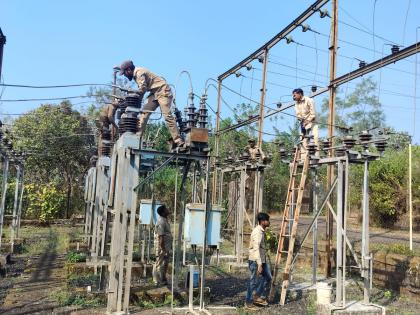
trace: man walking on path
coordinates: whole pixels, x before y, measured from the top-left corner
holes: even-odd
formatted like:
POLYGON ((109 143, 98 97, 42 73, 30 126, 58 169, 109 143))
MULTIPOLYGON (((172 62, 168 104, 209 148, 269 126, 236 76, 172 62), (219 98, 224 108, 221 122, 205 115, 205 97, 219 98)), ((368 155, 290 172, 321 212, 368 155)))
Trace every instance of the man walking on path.
POLYGON ((260 306, 266 306, 269 304, 266 300, 269 288, 271 284, 272 277, 269 264, 266 257, 265 234, 265 229, 270 226, 269 215, 260 211, 257 216, 258 224, 253 230, 251 234, 249 252, 249 269, 251 274, 246 296, 245 308, 251 310, 258 310, 253 304, 260 306), (255 290, 255 296, 253 294, 255 290))

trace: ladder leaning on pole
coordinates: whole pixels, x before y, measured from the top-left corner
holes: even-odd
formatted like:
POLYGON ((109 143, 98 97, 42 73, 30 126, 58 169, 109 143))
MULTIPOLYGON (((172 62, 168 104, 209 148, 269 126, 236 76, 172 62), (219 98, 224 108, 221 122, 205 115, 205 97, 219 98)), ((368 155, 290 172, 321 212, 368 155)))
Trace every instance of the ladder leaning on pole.
POLYGON ((290 171, 290 177, 284 211, 280 229, 278 248, 275 260, 273 275, 269 298, 271 301, 274 299, 276 283, 276 279, 280 265, 282 254, 286 254, 287 256, 284 269, 281 294, 280 299, 280 304, 284 305, 287 290, 289 283, 289 276, 293 259, 295 239, 296 239, 298 221, 302 204, 304 190, 309 164, 309 155, 307 152, 301 152, 300 146, 298 146, 295 151, 294 159, 293 160, 290 171), (287 251, 283 249, 286 239, 288 239, 288 249, 287 251), (297 190, 297 199, 294 198, 297 190))

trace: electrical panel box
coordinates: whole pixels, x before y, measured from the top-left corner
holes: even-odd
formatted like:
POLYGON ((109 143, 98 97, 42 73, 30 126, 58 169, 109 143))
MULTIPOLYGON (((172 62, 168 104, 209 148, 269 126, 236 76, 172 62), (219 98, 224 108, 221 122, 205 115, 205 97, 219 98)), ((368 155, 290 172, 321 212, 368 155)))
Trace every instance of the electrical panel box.
MULTIPOLYGON (((204 241, 205 219, 205 204, 191 203, 186 205, 185 212, 184 238, 187 244, 194 245, 203 245, 204 241)), ((218 246, 221 240, 220 233, 221 235, 221 218, 223 210, 220 206, 216 205, 212 205, 209 217, 207 233, 207 246, 218 246)))
POLYGON ((142 199, 141 201, 140 199, 139 219, 139 223, 147 225, 151 224, 155 225, 157 221, 158 215, 157 211, 158 207, 162 205, 162 203, 158 201, 155 201, 153 211, 152 210, 152 200, 150 199, 142 199))

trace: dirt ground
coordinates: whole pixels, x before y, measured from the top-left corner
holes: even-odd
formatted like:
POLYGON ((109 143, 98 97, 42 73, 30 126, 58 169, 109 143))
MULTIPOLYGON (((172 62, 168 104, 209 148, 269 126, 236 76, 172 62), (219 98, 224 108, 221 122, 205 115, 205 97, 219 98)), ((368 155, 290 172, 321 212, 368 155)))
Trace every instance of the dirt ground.
MULTIPOLYGON (((6 278, 0 279, 0 314, 53 314, 54 310, 63 310, 57 297, 57 293, 61 291, 66 281, 66 275, 64 266, 69 242, 75 232, 75 227, 30 227, 22 229, 22 235, 26 240, 23 253, 13 256, 13 262, 8 268, 6 278)), ((206 285, 210 288, 208 308, 212 314, 252 314, 243 308, 243 304, 249 275, 246 269, 230 273, 225 265, 208 267, 206 275, 206 285), (226 306, 235 307, 235 309, 217 308, 226 306)), ((374 288, 371 301, 387 307, 387 314, 396 315, 409 315, 420 314, 420 299, 401 297, 394 292, 378 288, 374 288)), ((285 306, 273 305, 252 313, 265 315, 272 314, 316 314, 316 299, 314 291, 304 291, 292 294, 291 299, 285 306)), ((137 314, 148 315, 169 313, 172 309, 167 305, 149 303, 140 307, 133 306, 130 314, 137 314)), ((350 281, 347 286, 347 300, 362 300, 362 294, 360 278, 355 281, 350 281)), ((95 305, 95 307, 79 306, 72 311, 69 310, 67 314, 105 314, 105 303, 95 305)), ((301 268, 296 270, 294 282, 309 282, 310 269, 301 268)), ((173 314, 185 314, 185 305, 179 305, 173 309, 173 314)), ((224 248, 230 248, 229 244, 224 248)), ((195 301, 196 306, 199 301, 195 301)))

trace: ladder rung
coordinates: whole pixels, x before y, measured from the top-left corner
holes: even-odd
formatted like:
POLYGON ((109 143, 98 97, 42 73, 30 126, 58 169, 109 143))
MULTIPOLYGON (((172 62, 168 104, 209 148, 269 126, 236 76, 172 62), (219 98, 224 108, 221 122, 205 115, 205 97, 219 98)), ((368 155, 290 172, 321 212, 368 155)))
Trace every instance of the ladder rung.
POLYGON ((281 251, 279 252, 284 253, 288 254, 288 251, 281 251))
POLYGON ((297 205, 297 203, 287 203, 286 205, 290 206, 293 205, 297 205))
POLYGON ((294 221, 294 219, 285 218, 285 221, 294 221))
POLYGON ((281 236, 283 237, 290 237, 290 234, 285 234, 283 235, 281 236))
POLYGON ((303 188, 297 187, 299 188, 293 188, 289 189, 289 191, 293 191, 298 190, 303 188))
POLYGON ((304 173, 294 173, 296 174, 293 174, 291 175, 295 177, 303 174, 304 173))

